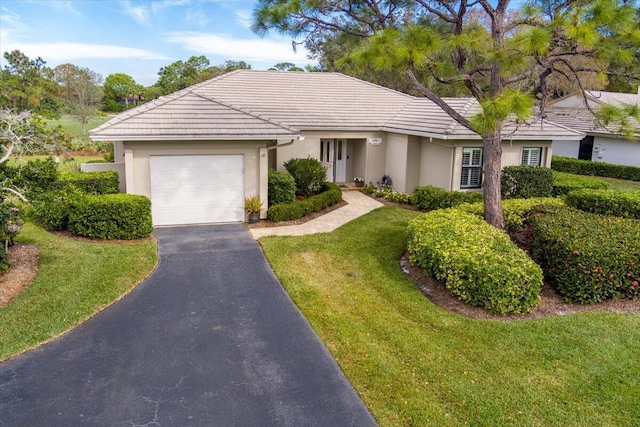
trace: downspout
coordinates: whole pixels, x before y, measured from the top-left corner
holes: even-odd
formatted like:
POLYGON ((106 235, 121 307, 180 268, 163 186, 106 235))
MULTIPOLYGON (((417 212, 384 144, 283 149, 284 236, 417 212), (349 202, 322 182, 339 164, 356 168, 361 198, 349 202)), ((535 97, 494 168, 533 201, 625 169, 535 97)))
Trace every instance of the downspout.
POLYGON ((282 144, 278 144, 270 147, 267 147, 266 150, 268 151, 282 147, 292 145, 294 142, 299 141, 304 141, 305 137, 301 135, 296 138, 292 139, 288 142, 282 144))

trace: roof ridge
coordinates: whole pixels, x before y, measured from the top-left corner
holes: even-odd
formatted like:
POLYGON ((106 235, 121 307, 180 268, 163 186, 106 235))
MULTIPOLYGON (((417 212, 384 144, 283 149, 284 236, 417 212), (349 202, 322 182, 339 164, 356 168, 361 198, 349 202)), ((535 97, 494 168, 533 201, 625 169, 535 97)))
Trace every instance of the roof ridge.
POLYGON ((233 105, 223 102, 215 98, 212 98, 199 93, 193 92, 192 94, 208 101, 216 103, 223 106, 237 111, 250 116, 271 124, 287 130, 295 132, 299 132, 299 130, 270 119, 261 116, 248 110, 246 110, 241 107, 237 107, 233 105))
MULTIPOLYGON (((474 104, 476 102, 478 102, 476 98, 470 97, 468 99, 467 97, 467 102, 464 106, 459 113, 460 115, 464 117, 465 115, 474 104)), ((449 134, 453 133, 457 126, 462 126, 459 122, 452 117, 447 114, 452 120, 452 122, 447 128, 445 131, 445 134, 449 134)))
POLYGON ((101 131, 119 123, 125 120, 136 116, 149 110, 163 105, 173 100, 183 97, 188 93, 187 88, 165 95, 121 113, 99 126, 90 130, 89 133, 92 133, 96 131, 101 131))

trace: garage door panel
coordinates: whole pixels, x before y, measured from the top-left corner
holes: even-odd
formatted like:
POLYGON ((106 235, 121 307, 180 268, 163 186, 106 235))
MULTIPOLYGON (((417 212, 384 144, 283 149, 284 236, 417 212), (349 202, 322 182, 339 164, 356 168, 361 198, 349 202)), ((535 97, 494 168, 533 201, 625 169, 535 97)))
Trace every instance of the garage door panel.
POLYGON ((244 160, 242 155, 196 155, 192 156, 150 156, 152 209, 154 225, 169 225, 242 221, 244 217, 244 160))

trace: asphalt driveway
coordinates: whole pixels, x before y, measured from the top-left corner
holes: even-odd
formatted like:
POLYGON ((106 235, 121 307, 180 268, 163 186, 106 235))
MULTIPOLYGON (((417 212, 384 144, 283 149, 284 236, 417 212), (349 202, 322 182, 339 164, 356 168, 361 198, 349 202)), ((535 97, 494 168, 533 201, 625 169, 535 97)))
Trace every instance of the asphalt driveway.
POLYGON ((158 228, 154 233, 159 241, 160 263, 158 269, 127 297, 59 339, 0 365, 0 426, 74 426, 78 425, 123 426, 324 426, 375 425, 374 421, 331 357, 282 288, 247 229, 239 225, 158 228))

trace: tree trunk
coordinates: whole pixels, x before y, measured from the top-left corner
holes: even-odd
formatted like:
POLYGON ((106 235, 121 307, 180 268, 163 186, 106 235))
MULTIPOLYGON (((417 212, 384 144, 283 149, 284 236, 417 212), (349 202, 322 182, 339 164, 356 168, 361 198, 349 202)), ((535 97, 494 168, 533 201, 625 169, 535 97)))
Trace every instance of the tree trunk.
POLYGON ((504 225, 503 212, 501 200, 501 171, 502 141, 499 131, 491 135, 483 137, 483 160, 484 178, 483 182, 484 204, 484 213, 485 221, 498 228, 503 229, 504 225))

